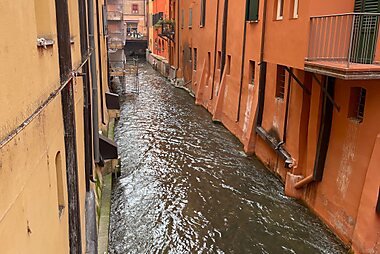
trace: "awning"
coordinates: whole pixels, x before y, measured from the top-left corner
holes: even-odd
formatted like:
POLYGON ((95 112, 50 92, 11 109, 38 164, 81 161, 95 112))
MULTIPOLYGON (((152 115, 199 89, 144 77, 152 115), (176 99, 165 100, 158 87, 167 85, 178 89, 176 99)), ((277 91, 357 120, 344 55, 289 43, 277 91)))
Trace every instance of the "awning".
POLYGON ((105 93, 106 97, 106 103, 107 109, 111 110, 116 109, 116 110, 120 110, 120 107, 119 98, 118 94, 113 93, 109 92, 107 92, 105 93))
POLYGON ((99 137, 99 148, 101 156, 103 160, 116 159, 118 158, 118 153, 117 144, 112 140, 100 134, 99 137))

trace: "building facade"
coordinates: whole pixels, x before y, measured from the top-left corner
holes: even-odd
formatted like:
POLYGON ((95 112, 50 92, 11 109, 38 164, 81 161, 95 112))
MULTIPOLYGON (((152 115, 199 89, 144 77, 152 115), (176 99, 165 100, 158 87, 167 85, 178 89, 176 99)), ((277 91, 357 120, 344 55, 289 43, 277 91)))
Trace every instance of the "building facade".
POLYGON ((380 253, 380 149, 379 105, 377 95, 380 91, 380 43, 378 39, 380 5, 378 1, 368 0, 333 1, 265 0, 210 0, 180 1, 176 0, 168 15, 175 17, 174 54, 169 62, 176 74, 177 84, 183 86, 195 95, 196 103, 208 109, 214 120, 223 123, 242 143, 247 153, 254 154, 284 181, 286 194, 302 200, 348 245, 357 253, 380 253))
POLYGON ((103 28, 103 12, 104 0, 75 0, 51 1, 47 0, 21 1, 10 1, 6 0, 2 2, 1 27, 3 34, 13 34, 12 39, 0 41, 1 72, 0 70, 2 92, 0 98, 2 107, 0 129, 0 189, 2 193, 0 200, 0 237, 1 253, 95 253, 97 246, 97 220, 96 208, 100 191, 93 191, 101 186, 103 161, 115 156, 116 148, 111 142, 104 145, 105 138, 109 117, 106 101, 108 89, 106 39, 103 28))
POLYGON ((123 13, 123 19, 125 24, 126 34, 129 38, 142 38, 146 39, 147 34, 146 17, 146 0, 124 0, 123 13))

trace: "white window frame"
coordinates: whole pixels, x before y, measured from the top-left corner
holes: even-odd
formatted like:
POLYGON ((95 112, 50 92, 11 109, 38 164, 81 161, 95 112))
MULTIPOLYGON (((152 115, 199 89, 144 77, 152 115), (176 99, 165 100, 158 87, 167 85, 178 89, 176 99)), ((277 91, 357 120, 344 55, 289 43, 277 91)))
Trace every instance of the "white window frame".
POLYGON ((299 13, 299 0, 294 0, 294 5, 293 14, 293 18, 298 18, 299 14, 298 11, 299 13))
POLYGON ((276 20, 283 20, 284 8, 284 0, 277 0, 277 7, 276 20), (282 11, 282 16, 281 13, 281 9, 282 11))

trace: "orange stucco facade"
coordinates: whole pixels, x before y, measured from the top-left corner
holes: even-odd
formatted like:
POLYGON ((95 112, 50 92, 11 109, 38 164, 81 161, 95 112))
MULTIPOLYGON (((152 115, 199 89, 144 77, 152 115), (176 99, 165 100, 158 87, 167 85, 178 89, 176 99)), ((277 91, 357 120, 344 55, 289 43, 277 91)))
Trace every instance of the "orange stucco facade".
POLYGON ((170 0, 155 0, 148 3, 151 7, 152 13, 150 13, 151 17, 151 21, 149 25, 152 30, 152 38, 149 38, 149 50, 154 54, 162 57, 166 59, 170 58, 169 54, 169 50, 171 42, 167 38, 160 36, 161 32, 161 28, 158 22, 164 20, 170 20, 170 16, 169 12, 170 8, 170 0))
MULTIPOLYGON (((246 6, 250 1, 240 0, 236 1, 214 0, 205 1, 204 25, 201 20, 202 0, 188 1, 170 1, 173 6, 169 15, 175 18, 175 40, 171 65, 176 71, 177 84, 187 87, 195 96, 196 103, 208 109, 214 119, 223 123, 242 143, 247 153, 254 154, 284 180, 286 194, 303 200, 339 237, 357 253, 380 253, 380 215, 376 208, 379 201, 380 173, 380 142, 379 108, 380 82, 376 71, 380 51, 375 52, 371 63, 361 64, 354 69, 355 60, 347 60, 347 66, 333 60, 329 62, 312 62, 318 68, 309 68, 309 55, 314 39, 311 35, 311 23, 317 16, 337 14, 333 19, 341 14, 354 12, 355 0, 316 1, 276 0, 258 1, 258 20, 247 21, 246 6), (361 89, 360 108, 353 112, 360 115, 351 116, 357 89, 361 89), (282 14, 278 10, 279 2, 283 3, 282 14)), ((338 33, 335 29, 333 38, 349 36, 349 33, 338 33)), ((344 39, 336 42, 335 48, 343 47, 344 39)), ((379 42, 375 41, 375 48, 379 48, 379 42)), ((355 37, 351 37, 351 41, 355 42, 355 37)))

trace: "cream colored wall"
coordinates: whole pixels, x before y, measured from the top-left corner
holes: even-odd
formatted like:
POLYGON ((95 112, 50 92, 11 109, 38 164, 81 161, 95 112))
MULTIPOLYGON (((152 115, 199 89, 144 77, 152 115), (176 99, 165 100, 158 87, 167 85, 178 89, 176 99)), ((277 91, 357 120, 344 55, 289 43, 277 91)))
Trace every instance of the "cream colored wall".
MULTIPOLYGON (((0 149, 0 215, 0 249, 2 254, 13 253, 69 253, 67 194, 64 136, 61 96, 57 95, 36 118, 8 143, 0 149), (58 211, 57 180, 55 158, 59 151, 62 156, 62 183, 65 207, 60 217, 58 211)), ((48 0, 21 1, 17 0, 2 0, 1 4, 2 14, 0 18, 0 30, 3 38, 0 42, 0 85, 1 89, 0 100, 0 119, 0 141, 5 137, 35 111, 42 102, 46 100, 51 92, 59 87, 59 68, 55 8, 54 1, 48 0), (55 40, 54 45, 45 49, 38 48, 36 42, 38 36, 55 40)), ((81 216, 82 250, 85 251, 86 242, 85 233, 85 184, 84 151, 83 94, 82 78, 76 78, 73 85, 74 90, 77 138, 79 189, 81 216)), ((73 68, 77 68, 81 62, 78 5, 78 0, 69 0, 70 32, 75 44, 71 44, 73 68)), ((103 90, 108 92, 105 41, 102 36, 101 43, 103 75, 103 90)), ((105 122, 108 121, 104 97, 105 122)), ((99 0, 99 12, 103 2, 99 0)), ((105 128, 99 121, 100 128, 105 128)))

